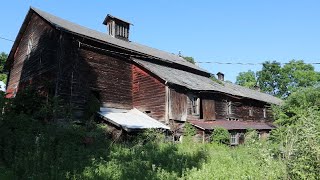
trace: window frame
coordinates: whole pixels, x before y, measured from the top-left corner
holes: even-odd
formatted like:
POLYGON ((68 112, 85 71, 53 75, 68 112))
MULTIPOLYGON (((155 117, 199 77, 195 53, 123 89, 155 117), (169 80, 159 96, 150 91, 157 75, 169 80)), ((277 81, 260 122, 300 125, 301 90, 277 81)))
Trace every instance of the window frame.
POLYGON ((191 112, 188 112, 189 115, 200 116, 200 98, 197 96, 193 95, 189 95, 189 99, 191 108, 191 112))
POLYGON ((231 133, 230 134, 230 145, 238 145, 239 143, 239 138, 238 134, 240 133, 233 132, 231 133))
POLYGON ((266 120, 267 116, 267 108, 265 106, 263 109, 263 118, 265 118, 266 120))
POLYGON ((227 101, 227 115, 232 115, 232 102, 231 101, 227 101))
POLYGON ((252 117, 253 115, 253 107, 251 107, 253 106, 249 107, 249 117, 252 117))

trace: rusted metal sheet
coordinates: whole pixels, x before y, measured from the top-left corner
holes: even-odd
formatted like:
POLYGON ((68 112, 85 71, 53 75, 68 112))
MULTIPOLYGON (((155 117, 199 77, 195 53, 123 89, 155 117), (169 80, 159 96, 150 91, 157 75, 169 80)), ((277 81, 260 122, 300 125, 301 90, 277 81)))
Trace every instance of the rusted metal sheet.
POLYGON ((277 127, 270 123, 261 122, 257 122, 239 121, 229 121, 225 120, 209 121, 198 121, 194 120, 189 122, 198 128, 202 129, 203 130, 212 130, 218 127, 224 128, 228 130, 245 130, 249 129, 262 130, 271 130, 276 128, 277 127))
POLYGON ((166 89, 164 83, 159 81, 159 80, 144 70, 139 67, 135 65, 132 65, 132 74, 133 72, 132 78, 132 82, 133 106, 143 112, 147 113, 149 116, 161 121, 165 121, 166 105, 166 89))
POLYGON ((215 111, 216 113, 215 105, 215 101, 212 99, 202 99, 202 107, 203 119, 206 120, 215 120, 216 118, 216 116, 215 111))
POLYGON ((181 121, 186 121, 187 119, 187 113, 188 107, 187 98, 188 98, 186 94, 179 92, 173 89, 170 89, 169 98, 170 96, 169 105, 169 119, 171 119, 181 121))

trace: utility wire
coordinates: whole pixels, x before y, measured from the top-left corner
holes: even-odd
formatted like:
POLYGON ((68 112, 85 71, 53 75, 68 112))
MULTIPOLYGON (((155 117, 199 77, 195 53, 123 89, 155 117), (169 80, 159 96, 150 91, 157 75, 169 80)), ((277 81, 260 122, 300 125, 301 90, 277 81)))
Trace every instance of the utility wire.
MULTIPOLYGON (((258 65, 262 65, 265 63, 254 63, 236 62, 227 62, 209 61, 197 61, 194 63, 199 64, 212 64, 229 65, 253 65, 251 66, 258 65)), ((156 57, 141 55, 135 55, 124 53, 113 51, 108 50, 95 47, 94 48, 110 52, 111 53, 119 54, 123 55, 127 55, 133 57, 142 58, 157 59, 161 59, 156 57)), ((12 42, 14 42, 14 40, 11 40, 0 36, 0 39, 12 42)), ((307 64, 317 65, 320 64, 320 62, 312 62, 308 63, 304 62, 307 64)), ((280 64, 290 64, 288 63, 283 63, 277 62, 280 64)), ((94 47, 87 44, 84 45, 86 45, 92 47, 94 47)), ((85 44, 80 42, 78 43, 85 44)))
POLYGON ((14 42, 14 40, 11 40, 0 36, 0 39, 12 42, 14 42))
MULTIPOLYGON (((125 55, 130 57, 143 58, 154 59, 161 60, 161 58, 153 57, 154 56, 138 55, 128 54, 126 53, 109 50, 92 46, 88 44, 83 43, 79 41, 78 42, 80 47, 81 45, 81 44, 92 48, 100 50, 111 53, 112 54, 125 55)), ((233 62, 226 62, 208 61, 195 61, 196 64, 213 64, 230 65, 262 65, 265 63, 251 63, 233 62)), ((306 63, 305 61, 305 64, 320 64, 320 62, 316 62, 306 63)), ((289 61, 288 63, 284 63, 278 62, 276 63, 283 64, 289 64, 289 61)))
MULTIPOLYGON (((203 62, 201 61, 197 61, 194 63, 203 64, 215 64, 230 65, 262 65, 266 63, 249 63, 233 62, 224 62, 208 61, 203 62)), ((307 63, 309 62, 303 62, 306 64, 311 64, 315 65, 320 64, 320 62, 313 62, 307 63)), ((284 63, 278 62, 275 63, 284 64, 291 64, 288 62, 284 63)), ((271 63, 272 65, 272 62, 271 63)))

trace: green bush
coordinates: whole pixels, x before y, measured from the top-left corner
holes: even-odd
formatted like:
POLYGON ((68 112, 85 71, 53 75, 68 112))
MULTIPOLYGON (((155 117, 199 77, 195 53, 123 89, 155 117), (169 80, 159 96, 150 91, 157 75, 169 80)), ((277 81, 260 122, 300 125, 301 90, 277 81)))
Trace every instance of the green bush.
POLYGON ((320 112, 314 109, 309 108, 301 115, 295 116, 296 120, 294 125, 280 127, 272 132, 271 140, 275 143, 276 153, 283 159, 286 164, 288 175, 291 179, 319 179, 318 172, 320 172, 320 112))
POLYGON ((259 139, 258 132, 256 130, 252 129, 247 129, 245 135, 245 139, 244 137, 245 141, 245 144, 248 145, 258 143, 256 142, 260 141, 259 139))
POLYGON ((287 175, 289 179, 320 179, 319 173, 320 171, 320 119, 319 98, 320 96, 319 91, 319 87, 308 87, 306 88, 301 88, 289 96, 282 106, 274 109, 277 125, 278 123, 278 128, 272 131, 270 139, 273 143, 272 147, 274 154, 282 159, 286 166, 287 175))
POLYGON ((196 128, 190 123, 186 122, 184 126, 184 136, 191 137, 195 135, 196 135, 196 128))
POLYGON ((230 144, 230 135, 227 129, 223 128, 218 128, 220 127, 216 128, 215 128, 211 136, 211 138, 212 142, 224 144, 230 144))

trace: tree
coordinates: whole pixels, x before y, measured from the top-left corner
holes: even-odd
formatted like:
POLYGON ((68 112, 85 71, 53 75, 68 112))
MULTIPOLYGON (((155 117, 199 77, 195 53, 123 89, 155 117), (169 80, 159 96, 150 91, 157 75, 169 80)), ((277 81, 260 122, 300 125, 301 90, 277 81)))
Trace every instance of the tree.
POLYGON ((277 95, 282 93, 283 92, 279 92, 279 88, 281 80, 281 67, 280 63, 275 61, 271 62, 268 61, 264 63, 263 64, 262 70, 257 72, 257 79, 261 90, 269 94, 277 96, 277 95))
POLYGON ((236 78, 236 84, 246 87, 253 89, 257 84, 257 82, 255 72, 254 72, 250 70, 246 72, 240 72, 238 76, 236 78))
POLYGON ((227 129, 219 127, 217 128, 215 128, 211 136, 211 138, 212 142, 224 144, 229 144, 230 142, 230 135, 227 129))
POLYGON ((195 61, 193 57, 185 56, 183 56, 184 59, 189 62, 193 64, 195 64, 195 61))
POLYGON ((300 88, 296 91, 290 94, 283 104, 279 107, 274 107, 277 128, 273 130, 270 137, 275 146, 275 153, 282 157, 282 159, 286 166, 289 178, 287 179, 318 179, 318 172, 320 172, 320 98, 320 87, 316 86, 314 87, 300 88))
POLYGON ((306 109, 311 108, 317 111, 320 111, 320 86, 315 86, 317 87, 312 87, 300 88, 296 91, 291 94, 280 107, 274 107, 273 109, 275 113, 276 117, 276 122, 277 124, 286 126, 290 125, 295 124, 298 118, 299 117, 307 112, 306 109))
POLYGON ((0 55, 0 72, 3 72, 4 66, 8 57, 8 54, 4 53, 6 52, 1 52, 0 55))
POLYGON ((283 66, 282 71, 282 81, 283 85, 279 87, 282 89, 283 95, 284 96, 286 97, 300 87, 305 87, 314 86, 320 79, 320 73, 315 71, 313 66, 309 64, 305 64, 302 60, 297 61, 293 60, 287 64, 283 66))
POLYGON ((3 73, 4 69, 4 66, 6 62, 8 55, 6 53, 2 52, 0 55, 0 81, 4 81, 2 82, 6 83, 7 77, 7 75, 3 73))
POLYGON ((319 82, 320 78, 320 73, 315 71, 313 66, 305 63, 301 60, 297 61, 293 60, 288 63, 282 67, 279 62, 274 61, 272 62, 268 61, 263 64, 262 70, 257 72, 257 77, 258 83, 262 91, 275 96, 283 98, 287 98, 291 93, 295 91, 300 87, 304 87, 313 86, 319 82))

